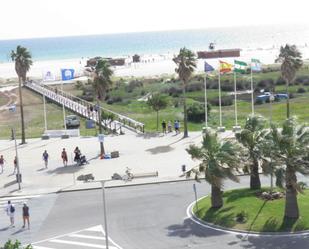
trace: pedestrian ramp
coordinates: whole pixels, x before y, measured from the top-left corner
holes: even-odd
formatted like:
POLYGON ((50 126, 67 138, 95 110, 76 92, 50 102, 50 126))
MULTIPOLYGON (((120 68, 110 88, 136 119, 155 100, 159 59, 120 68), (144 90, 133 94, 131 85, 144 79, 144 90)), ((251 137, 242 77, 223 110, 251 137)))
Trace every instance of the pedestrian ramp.
POLYGON ((31 199, 40 197, 42 195, 27 195, 29 196, 24 196, 6 197, 0 198, 0 209, 5 209, 7 205, 9 200, 10 200, 12 204, 16 207, 20 207, 24 204, 22 203, 29 203, 27 202, 31 199))
MULTIPOLYGON (((105 249, 106 247, 105 233, 103 227, 100 225, 92 227, 86 229, 67 234, 61 235, 56 237, 41 241, 37 242, 31 244, 34 249, 71 249, 100 248, 105 249)), ((108 244, 110 249, 124 249, 117 245, 111 238, 107 238, 109 239, 108 244)))

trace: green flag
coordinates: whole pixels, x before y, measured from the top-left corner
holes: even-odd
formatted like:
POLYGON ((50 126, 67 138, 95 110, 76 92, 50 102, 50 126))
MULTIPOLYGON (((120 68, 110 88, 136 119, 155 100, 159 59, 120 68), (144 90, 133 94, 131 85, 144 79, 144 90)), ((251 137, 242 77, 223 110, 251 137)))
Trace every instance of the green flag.
POLYGON ((247 64, 247 63, 242 61, 234 60, 234 72, 245 73, 248 65, 247 64))

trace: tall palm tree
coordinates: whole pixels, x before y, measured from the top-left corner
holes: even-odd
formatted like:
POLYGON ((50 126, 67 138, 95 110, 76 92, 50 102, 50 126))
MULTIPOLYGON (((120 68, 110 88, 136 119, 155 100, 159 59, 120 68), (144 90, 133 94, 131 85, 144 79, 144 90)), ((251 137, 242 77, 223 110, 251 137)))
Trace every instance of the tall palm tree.
POLYGON ((21 142, 22 144, 26 143, 25 134, 24 113, 23 109, 22 88, 23 83, 26 81, 27 72, 29 71, 32 64, 33 64, 31 54, 26 48, 19 45, 18 45, 15 52, 13 49, 11 52, 11 58, 15 63, 15 70, 18 76, 19 84, 19 95, 20 103, 21 123, 21 133, 22 131, 21 142))
POLYGON ((219 208, 223 206, 223 199, 222 194, 223 180, 227 178, 237 182, 238 180, 237 176, 233 173, 235 173, 240 162, 240 156, 241 150, 239 146, 230 140, 219 140, 217 133, 211 130, 206 130, 201 147, 195 145, 191 145, 187 151, 193 159, 197 159, 201 161, 201 162, 197 168, 193 168, 189 173, 195 173, 197 178, 203 172, 205 179, 211 186, 211 206, 214 208, 219 208))
POLYGON ((309 132, 308 128, 299 125, 295 119, 287 119, 283 124, 282 129, 278 129, 275 125, 272 125, 270 135, 271 135, 270 139, 273 141, 275 146, 273 150, 273 154, 278 162, 285 166, 285 169, 283 171, 286 192, 285 199, 286 197, 285 208, 285 217, 295 219, 299 218, 299 210, 298 206, 297 197, 298 192, 303 192, 297 182, 296 172, 305 175, 309 175, 309 132))
POLYGON ((159 111, 165 108, 166 108, 167 104, 167 99, 163 96, 158 93, 155 93, 151 95, 152 96, 148 98, 147 103, 155 112, 156 110, 157 116, 157 130, 158 132, 159 122, 159 111))
POLYGON ((259 164, 263 156, 263 143, 268 132, 265 128, 266 123, 265 119, 260 116, 256 116, 252 115, 254 116, 249 116, 243 129, 240 133, 236 133, 236 139, 247 149, 248 153, 249 161, 249 165, 248 169, 250 173, 250 189, 261 189, 261 183, 259 175, 259 164))
POLYGON ((295 45, 291 45, 287 44, 285 46, 281 46, 280 51, 280 53, 276 61, 282 63, 281 66, 281 72, 282 76, 286 83, 286 92, 288 96, 287 97, 286 103, 287 107, 287 118, 290 118, 289 94, 289 86, 293 81, 295 78, 296 72, 302 67, 303 63, 301 54, 295 45))
POLYGON ((196 64, 197 62, 196 56, 191 50, 187 49, 184 47, 185 48, 181 48, 179 53, 175 58, 174 56, 173 61, 176 63, 177 67, 175 70, 183 84, 182 86, 183 92, 184 117, 184 138, 188 137, 187 116, 186 95, 186 87, 192 74, 197 66, 196 64))
MULTIPOLYGON (((106 60, 100 59, 97 63, 93 73, 94 77, 93 82, 93 86, 95 91, 97 95, 97 105, 99 108, 100 104, 100 101, 104 100, 107 92, 112 85, 112 81, 111 78, 113 74, 113 72, 108 61, 106 60)), ((100 107, 98 111, 99 131, 101 135, 103 131, 102 122, 102 115, 100 107)), ((105 151, 103 142, 100 142, 100 148, 101 156, 105 154, 105 151)))

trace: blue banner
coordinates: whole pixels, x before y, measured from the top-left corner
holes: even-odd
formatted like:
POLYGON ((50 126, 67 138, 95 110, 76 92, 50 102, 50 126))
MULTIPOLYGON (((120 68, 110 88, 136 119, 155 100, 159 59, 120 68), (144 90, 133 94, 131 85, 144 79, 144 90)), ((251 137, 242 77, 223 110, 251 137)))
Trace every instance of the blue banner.
POLYGON ((214 68, 209 64, 205 61, 204 64, 204 71, 207 72, 214 71, 214 68))
POLYGON ((61 69, 61 77, 62 81, 70 80, 74 79, 74 69, 61 69))

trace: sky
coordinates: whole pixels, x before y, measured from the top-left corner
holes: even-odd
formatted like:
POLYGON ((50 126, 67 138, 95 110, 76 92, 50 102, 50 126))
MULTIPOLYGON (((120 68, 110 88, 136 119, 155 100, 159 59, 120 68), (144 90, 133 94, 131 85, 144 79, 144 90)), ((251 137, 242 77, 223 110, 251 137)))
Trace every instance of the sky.
POLYGON ((10 0, 0 0, 0 40, 24 38, 45 37, 98 34, 135 32, 188 29, 197 29, 217 27, 224 27, 271 24, 269 25, 309 23, 307 15, 309 5, 308 0, 260 0, 256 1, 248 0, 132 0, 10 0))

